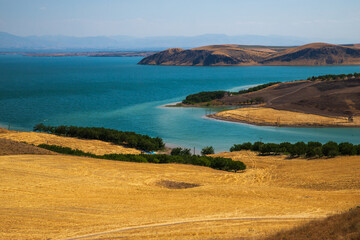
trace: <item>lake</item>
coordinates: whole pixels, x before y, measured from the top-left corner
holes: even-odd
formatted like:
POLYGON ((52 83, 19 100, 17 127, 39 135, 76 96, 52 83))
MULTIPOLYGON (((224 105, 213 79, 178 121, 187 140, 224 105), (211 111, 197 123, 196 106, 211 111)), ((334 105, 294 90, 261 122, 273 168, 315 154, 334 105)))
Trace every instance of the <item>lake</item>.
POLYGON ((221 90, 237 90, 260 84, 277 81, 287 81, 304 79, 314 75, 351 73, 360 71, 360 66, 298 66, 294 67, 284 66, 205 67, 171 66, 152 66, 136 65, 142 58, 134 57, 27 57, 16 55, 1 55, 0 60, 0 126, 17 130, 32 130, 34 124, 90 126, 104 127, 162 137, 169 145, 200 149, 205 146, 213 146, 217 152, 229 150, 232 145, 248 141, 279 142, 315 141, 326 142, 330 140, 340 142, 345 141, 360 144, 360 128, 286 128, 253 126, 245 124, 218 121, 205 118, 205 115, 220 110, 212 108, 166 108, 161 105, 181 101, 185 96, 202 91, 221 90))

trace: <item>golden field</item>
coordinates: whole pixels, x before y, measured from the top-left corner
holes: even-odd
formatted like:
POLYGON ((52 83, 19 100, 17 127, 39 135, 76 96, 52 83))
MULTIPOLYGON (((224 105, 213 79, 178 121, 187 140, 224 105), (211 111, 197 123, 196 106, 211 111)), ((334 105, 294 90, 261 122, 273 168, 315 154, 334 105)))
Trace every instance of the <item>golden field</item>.
POLYGON ((314 218, 320 218, 346 210, 360 204, 360 157, 339 157, 332 159, 310 160, 289 160, 281 156, 261 157, 250 151, 222 153, 216 155, 241 160, 247 164, 248 168, 245 172, 239 173, 220 171, 204 167, 176 164, 155 164, 122 162, 61 155, 20 155, 0 156, 0 239, 74 239, 79 236, 85 239, 111 239, 115 238, 136 239, 229 239, 244 237, 260 237, 305 223, 314 218), (161 183, 165 181, 196 184, 200 186, 184 189, 170 189, 161 183))
POLYGON ((7 139, 20 142, 24 142, 35 145, 43 144, 56 145, 65 147, 69 147, 73 149, 78 149, 83 151, 92 153, 98 155, 110 154, 114 153, 121 154, 139 154, 141 153, 138 149, 128 148, 110 143, 97 140, 86 140, 68 137, 64 137, 58 136, 51 134, 46 133, 14 131, 10 131, 0 128, 0 138, 7 139))
POLYGON ((231 121, 248 123, 258 125, 281 126, 328 126, 351 127, 360 127, 360 117, 358 116, 353 117, 353 122, 349 122, 346 117, 328 117, 312 114, 308 114, 290 111, 280 110, 276 110, 271 108, 259 107, 251 107, 247 108, 243 108, 225 111, 217 113, 210 115, 210 117, 223 120, 231 121))

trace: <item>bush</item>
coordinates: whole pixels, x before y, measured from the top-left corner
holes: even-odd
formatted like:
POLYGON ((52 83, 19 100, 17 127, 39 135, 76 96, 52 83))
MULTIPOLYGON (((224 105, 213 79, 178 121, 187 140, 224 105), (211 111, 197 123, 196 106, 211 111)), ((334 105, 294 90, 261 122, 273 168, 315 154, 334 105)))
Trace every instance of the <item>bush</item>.
POLYGON ((234 146, 230 148, 231 153, 232 152, 235 151, 248 150, 252 150, 253 146, 252 143, 248 142, 241 144, 234 144, 234 146))
POLYGON ((211 146, 206 146, 208 147, 204 147, 201 152, 202 155, 204 156, 210 154, 214 154, 214 148, 211 146))
POLYGON ((328 142, 322 146, 322 151, 324 155, 324 156, 333 157, 334 157, 340 154, 338 144, 336 142, 330 141, 328 142))
POLYGON ((172 155, 188 156, 192 155, 191 154, 191 149, 187 149, 185 148, 183 149, 179 147, 177 148, 172 149, 171 154, 172 155))
POLYGON ((252 149, 250 150, 255 151, 260 151, 260 149, 261 145, 265 144, 259 141, 258 141, 256 142, 252 145, 252 149))
POLYGON ((318 142, 314 142, 310 141, 309 143, 308 141, 307 148, 306 157, 310 158, 315 157, 321 157, 323 156, 322 149, 322 143, 318 142))
POLYGON ((352 144, 347 142, 343 142, 338 145, 340 154, 343 155, 356 155, 357 153, 357 151, 356 146, 355 146, 352 144))
POLYGON ((260 153, 263 155, 271 155, 278 154, 279 152, 279 145, 274 143, 265 143, 260 146, 260 153))

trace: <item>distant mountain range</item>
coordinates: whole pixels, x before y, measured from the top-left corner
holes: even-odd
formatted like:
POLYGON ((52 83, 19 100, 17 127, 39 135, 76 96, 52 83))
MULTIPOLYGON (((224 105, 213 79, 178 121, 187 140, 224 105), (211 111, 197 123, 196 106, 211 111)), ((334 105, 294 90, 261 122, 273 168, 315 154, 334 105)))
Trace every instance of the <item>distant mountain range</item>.
POLYGON ((345 46, 322 43, 313 43, 297 47, 276 47, 254 46, 228 45, 215 45, 207 46, 185 50, 180 48, 176 48, 168 49, 158 53, 149 56, 142 59, 138 64, 149 65, 172 65, 195 66, 214 66, 237 65, 360 65, 360 48, 359 44, 354 44, 345 46))
POLYGON ((32 36, 22 37, 3 32, 0 32, 0 51, 54 51, 78 51, 101 50, 122 50, 127 51, 132 50, 138 50, 142 51, 146 50, 157 51, 175 47, 186 48, 192 48, 206 45, 223 44, 256 45, 279 46, 296 46, 305 44, 310 42, 309 40, 293 37, 270 35, 272 36, 245 35, 235 36, 231 36, 220 34, 210 34, 195 36, 170 36, 148 37, 115 36, 108 37, 106 36, 86 37, 56 36, 32 36))

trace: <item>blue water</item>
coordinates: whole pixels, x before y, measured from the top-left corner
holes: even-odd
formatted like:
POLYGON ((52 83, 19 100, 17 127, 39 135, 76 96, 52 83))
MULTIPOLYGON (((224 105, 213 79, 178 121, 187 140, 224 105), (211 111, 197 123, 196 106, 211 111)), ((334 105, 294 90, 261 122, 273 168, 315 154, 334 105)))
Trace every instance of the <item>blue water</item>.
POLYGON ((158 66, 144 66, 135 64, 142 58, 120 57, 46 57, 0 56, 0 125, 7 128, 9 123, 12 130, 31 130, 36 123, 55 125, 98 126, 126 131, 132 131, 153 136, 160 136, 168 143, 185 147, 200 149, 211 144, 217 152, 227 150, 235 143, 261 140, 266 142, 299 141, 348 141, 360 144, 360 129, 338 128, 291 128, 261 127, 206 119, 203 116, 218 109, 196 108, 165 108, 160 105, 180 101, 188 94, 211 90, 233 90, 267 82, 297 80, 316 75, 360 72, 360 66, 285 67, 281 66, 208 67, 158 66))

